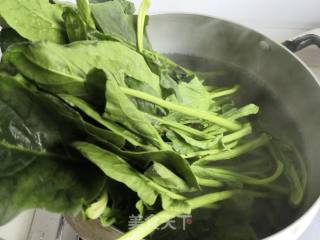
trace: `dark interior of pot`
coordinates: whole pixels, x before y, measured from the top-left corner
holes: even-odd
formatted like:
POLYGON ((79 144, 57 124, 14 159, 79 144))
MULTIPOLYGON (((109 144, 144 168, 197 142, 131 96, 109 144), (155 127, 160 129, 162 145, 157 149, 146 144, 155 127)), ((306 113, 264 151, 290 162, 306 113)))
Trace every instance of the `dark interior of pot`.
MULTIPOLYGON (((317 170, 320 151, 317 143, 320 138, 319 126, 320 122, 320 88, 315 79, 302 63, 282 47, 256 32, 235 24, 212 18, 192 15, 171 14, 151 17, 149 32, 151 40, 155 49, 166 54, 172 59, 184 66, 198 72, 205 72, 207 83, 216 85, 229 86, 240 83, 241 88, 238 101, 246 103, 252 102, 261 107, 260 117, 265 123, 264 128, 273 135, 282 138, 289 138, 301 151, 308 168, 308 179, 307 192, 304 202, 301 207, 296 209, 290 208, 288 204, 277 204, 270 201, 261 202, 253 207, 254 216, 251 223, 259 238, 267 237, 291 224, 297 219, 319 198, 320 190, 317 185, 320 174, 317 170), (275 218, 271 222, 269 218, 275 218)), ((209 239, 210 229, 206 229, 205 221, 212 221, 212 212, 204 209, 192 214, 194 222, 188 232, 171 234, 163 231, 156 233, 153 239, 172 239, 179 234, 179 239, 209 239), (192 238, 193 228, 201 228, 202 236, 197 235, 192 238), (188 234, 190 238, 183 238, 182 234, 188 234)))

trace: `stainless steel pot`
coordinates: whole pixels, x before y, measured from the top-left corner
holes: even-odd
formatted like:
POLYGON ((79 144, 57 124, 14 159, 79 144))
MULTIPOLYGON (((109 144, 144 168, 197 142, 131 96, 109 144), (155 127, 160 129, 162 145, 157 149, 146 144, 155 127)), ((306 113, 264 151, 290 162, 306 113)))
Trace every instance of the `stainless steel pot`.
MULTIPOLYGON (((301 134, 301 139, 304 145, 309 174, 308 179, 308 189, 306 198, 298 219, 281 231, 267 238, 271 240, 278 240, 287 239, 294 240, 299 238, 320 210, 320 189, 319 185, 320 173, 320 93, 319 84, 309 68, 288 49, 289 48, 293 51, 299 50, 311 44, 316 44, 320 47, 320 37, 314 32, 299 37, 285 42, 287 48, 252 30, 240 25, 227 21, 206 16, 189 14, 163 14, 151 16, 149 26, 149 35, 154 48, 158 51, 167 54, 171 53, 198 56, 209 59, 214 59, 234 65, 249 72, 254 75, 259 77, 259 81, 270 90, 285 107, 289 114, 294 119, 301 134)), ((122 233, 113 228, 105 229, 99 227, 97 223, 85 223, 80 220, 69 218, 69 222, 85 240, 109 240, 114 239, 122 233)), ((281 127, 275 124, 275 128, 281 127)))

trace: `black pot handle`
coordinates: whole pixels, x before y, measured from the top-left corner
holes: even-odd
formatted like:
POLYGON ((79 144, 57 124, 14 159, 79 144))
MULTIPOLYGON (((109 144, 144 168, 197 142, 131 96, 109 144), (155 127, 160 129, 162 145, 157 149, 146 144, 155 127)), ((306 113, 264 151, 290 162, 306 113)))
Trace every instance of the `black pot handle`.
POLYGON ((283 42, 283 45, 293 52, 296 52, 301 50, 309 46, 314 45, 318 46, 320 49, 320 29, 315 29, 299 36, 283 42))

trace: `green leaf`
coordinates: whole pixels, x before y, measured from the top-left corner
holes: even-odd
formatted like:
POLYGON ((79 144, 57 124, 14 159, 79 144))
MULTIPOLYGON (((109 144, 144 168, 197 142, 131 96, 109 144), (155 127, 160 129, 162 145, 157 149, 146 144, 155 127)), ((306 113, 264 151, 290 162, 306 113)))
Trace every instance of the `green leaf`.
POLYGON ((116 222, 116 218, 112 215, 114 215, 114 213, 111 208, 106 207, 101 215, 100 214, 99 220, 100 224, 104 227, 109 227, 115 223, 116 222))
POLYGON ((100 171, 88 164, 79 162, 75 164, 66 161, 62 159, 56 159, 48 157, 43 157, 39 161, 35 161, 23 170, 9 177, 4 177, 0 178, 0 195, 1 199, 0 206, 0 225, 4 224, 21 212, 26 209, 37 208, 41 208, 58 213, 77 214, 81 211, 83 204, 87 204, 94 200, 100 192, 104 183, 104 179, 100 171))
POLYGON ((105 211, 107 207, 108 201, 108 193, 105 191, 104 191, 96 202, 91 203, 89 207, 85 209, 85 215, 90 219, 94 220, 98 218, 103 214, 105 214, 105 211))
POLYGON ((191 144, 186 143, 186 141, 176 133, 175 132, 170 130, 171 131, 167 131, 166 136, 171 142, 171 145, 174 150, 178 153, 182 155, 188 155, 198 151, 200 150, 196 147, 189 145, 191 144))
POLYGON ((154 204, 158 195, 157 191, 149 185, 149 181, 145 178, 141 177, 142 174, 138 172, 133 168, 125 161, 118 156, 108 151, 91 144, 83 142, 77 142, 72 145, 82 154, 82 155, 95 164, 109 177, 115 180, 123 183, 138 194, 139 197, 146 203, 150 205, 154 204))
POLYGON ((76 1, 79 14, 80 18, 83 20, 90 29, 96 29, 96 27, 93 19, 91 15, 91 11, 88 0, 78 0, 76 1))
POLYGON ((122 6, 124 10, 125 13, 131 15, 135 13, 135 6, 133 2, 125 0, 89 0, 90 3, 103 3, 111 1, 115 1, 119 2, 122 6))
POLYGON ((66 145, 70 139, 76 139, 77 135, 74 128, 66 128, 60 125, 59 118, 56 113, 46 109, 44 100, 39 98, 26 89, 22 84, 18 82, 24 79, 17 77, 15 78, 2 73, 0 75, 0 108, 1 114, 0 145, 1 162, 0 167, 0 177, 10 176, 22 170, 33 162, 41 159, 44 157, 48 157, 60 159, 65 159, 69 156, 63 151, 60 153, 53 150, 56 145, 66 145))
POLYGON ((73 7, 65 7, 63 11, 63 17, 66 31, 68 36, 69 42, 73 42, 78 41, 85 40, 88 38, 87 35, 87 26, 84 21, 83 21, 79 15, 78 10, 73 7))
POLYGON ((121 90, 117 84, 115 78, 109 73, 108 78, 106 85, 106 108, 103 117, 122 124, 133 132, 147 140, 151 143, 156 147, 165 151, 168 147, 164 142, 156 130, 151 124, 150 122, 143 113, 139 111, 136 107, 129 99, 121 90))
POLYGON ((261 136, 253 140, 247 142, 233 149, 224 151, 222 152, 204 157, 197 161, 192 164, 194 165, 204 165, 209 163, 213 161, 229 160, 230 159, 238 157, 249 152, 251 152, 255 150, 268 144, 272 138, 271 136, 264 133, 265 134, 261 134, 261 136))
POLYGON ((65 127, 62 122, 63 117, 52 109, 47 107, 45 99, 36 95, 25 86, 21 77, 13 77, 0 73, 0 108, 1 114, 0 145, 0 196, 2 200, 0 204, 0 224, 4 224, 25 209, 40 207, 51 211, 77 213, 81 210, 83 204, 91 202, 100 191, 104 181, 100 171, 85 162, 78 161, 67 148, 69 142, 80 137, 77 129, 72 126, 65 127))
POLYGON ((149 163, 149 166, 152 162, 156 162, 161 164, 178 176, 180 176, 188 185, 191 188, 197 189, 199 186, 195 177, 191 170, 188 162, 178 154, 173 151, 159 151, 139 152, 135 152, 123 151, 119 153, 133 161, 133 160, 139 163, 143 162, 146 167, 149 163))
POLYGON ((215 136, 208 140, 199 140, 195 139, 184 132, 180 130, 174 130, 176 133, 184 139, 186 143, 190 144, 192 146, 196 147, 200 149, 211 149, 219 147, 219 143, 222 138, 222 135, 215 136))
POLYGON ((151 179, 160 185, 176 192, 187 192, 191 190, 189 186, 187 185, 185 181, 178 176, 163 165, 157 162, 154 162, 152 166, 144 173, 147 177, 151 179))
POLYGON ((107 119, 120 123, 125 126, 133 132, 149 141, 155 146, 163 150, 168 148, 161 138, 156 130, 151 124, 150 122, 143 113, 139 111, 136 107, 129 99, 120 89, 117 85, 115 78, 109 73, 108 78, 106 85, 106 108, 103 117, 107 119))
POLYGON ((60 7, 54 4, 50 4, 48 0, 17 0, 13 1, 9 0, 1 0, 0 5, 0 14, 7 24, 17 32, 23 37, 27 39, 32 41, 47 40, 58 43, 65 43, 65 31, 63 26, 62 11, 60 7))
POLYGON ((75 96, 86 96, 84 83, 88 73, 94 68, 98 68, 111 73, 120 78, 125 75, 149 84, 156 92, 160 92, 159 80, 158 76, 152 73, 142 56, 118 42, 104 41, 85 41, 81 42, 76 42, 66 46, 60 45, 50 42, 41 42, 26 44, 16 45, 6 51, 3 57, 4 63, 10 63, 16 67, 19 72, 36 82, 38 86, 50 92, 71 94, 75 96))
MULTIPOLYGON (((134 9, 133 4, 126 1, 115 1, 105 1, 102 3, 91 4, 91 8, 92 14, 98 26, 105 35, 117 39, 122 42, 129 44, 132 46, 136 46, 137 40, 136 28, 137 22, 137 16, 133 15, 134 9)), ((146 34, 144 36, 144 43, 146 48, 150 48, 150 43, 148 38, 146 34)))
MULTIPOLYGON (((68 104, 72 107, 80 109, 83 113, 100 124, 113 132, 117 139, 118 137, 122 137, 133 145, 142 147, 144 146, 142 142, 141 138, 140 138, 131 132, 122 127, 122 126, 115 123, 111 121, 109 121, 101 117, 98 112, 97 112, 87 103, 81 99, 73 96, 71 95, 60 94, 59 96, 68 104)), ((114 141, 108 141, 111 143, 114 141)))
MULTIPOLYGON (((163 116, 167 114, 165 110, 162 108, 150 102, 135 98, 130 98, 131 102, 135 104, 138 109, 146 113, 152 114, 157 116, 161 115, 163 116)), ((154 96, 161 97, 161 93, 154 90, 148 83, 144 82, 128 77, 126 77, 124 81, 126 86, 129 88, 143 92, 147 93, 154 96)))
POLYGON ((0 42, 1 52, 4 53, 9 46, 13 44, 22 42, 26 42, 27 40, 20 36, 16 31, 11 28, 4 28, 1 30, 0 37, 0 42))

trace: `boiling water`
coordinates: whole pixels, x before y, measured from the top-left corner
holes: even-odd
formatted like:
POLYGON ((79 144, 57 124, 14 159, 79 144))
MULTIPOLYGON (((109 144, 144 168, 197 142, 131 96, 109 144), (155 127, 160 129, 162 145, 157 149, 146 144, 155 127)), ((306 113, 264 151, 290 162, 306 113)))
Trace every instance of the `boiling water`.
MULTIPOLYGON (((205 73, 206 77, 206 82, 208 85, 212 84, 220 86, 231 86, 238 83, 241 87, 236 102, 240 105, 251 103, 257 104, 260 108, 259 118, 266 123, 265 130, 278 137, 290 138, 302 149, 303 144, 299 142, 300 136, 295 123, 286 111, 285 107, 278 101, 276 96, 269 90, 267 86, 260 81, 258 76, 254 76, 249 72, 232 65, 212 60, 191 56, 176 54, 170 54, 168 57, 183 66, 197 72, 205 73), (281 134, 277 129, 282 129, 281 134), (272 126, 277 126, 275 130, 272 126)), ((162 239, 189 240, 193 239, 202 240, 208 239, 212 240, 217 239, 230 240, 228 239, 243 240, 250 240, 237 238, 238 231, 242 231, 246 228, 229 227, 226 223, 227 227, 220 232, 216 233, 213 225, 217 225, 224 221, 241 221, 236 219, 246 213, 240 212, 238 217, 234 213, 224 219, 221 215, 217 222, 215 212, 205 209, 194 211, 192 217, 193 223, 184 229, 165 231, 157 231, 150 239, 162 239), (224 236, 224 231, 235 231, 235 236, 231 237, 224 236)), ((279 202, 278 200, 260 200, 252 206, 252 212, 250 224, 256 233, 259 239, 269 236, 287 226, 295 220, 298 216, 298 209, 292 209, 286 201, 279 202)), ((250 231, 249 227, 246 231, 250 231)))

